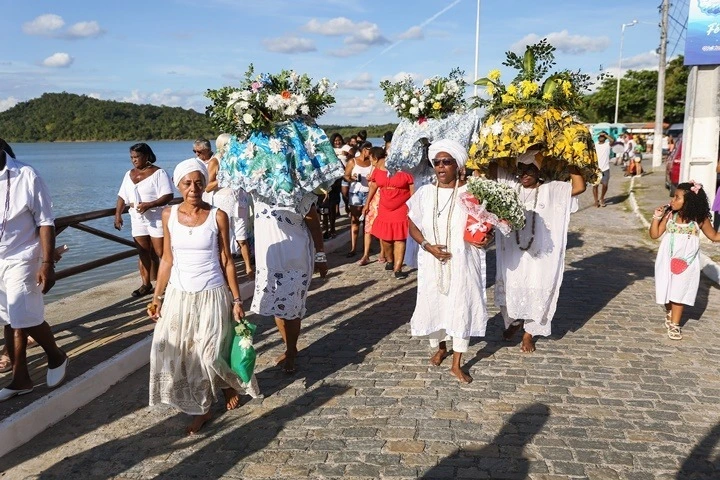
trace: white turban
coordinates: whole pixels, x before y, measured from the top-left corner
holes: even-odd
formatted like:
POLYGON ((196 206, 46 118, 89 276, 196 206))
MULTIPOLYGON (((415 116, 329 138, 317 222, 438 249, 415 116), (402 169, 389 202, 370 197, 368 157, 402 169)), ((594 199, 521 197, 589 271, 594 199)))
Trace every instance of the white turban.
POLYGON ((517 161, 518 164, 531 164, 535 165, 540 170, 540 165, 536 158, 536 154, 540 151, 536 150, 529 150, 524 153, 518 156, 517 161))
POLYGON ((445 152, 451 155, 456 161, 459 167, 464 167, 468 157, 467 149, 457 141, 449 139, 442 139, 432 143, 429 148, 429 158, 431 162, 439 152, 445 152))
POLYGON ((208 182, 208 172, 207 168, 203 162, 196 158, 190 158, 179 163, 175 168, 173 174, 173 181, 176 186, 178 186, 183 177, 192 172, 199 171, 204 178, 206 186, 208 182))

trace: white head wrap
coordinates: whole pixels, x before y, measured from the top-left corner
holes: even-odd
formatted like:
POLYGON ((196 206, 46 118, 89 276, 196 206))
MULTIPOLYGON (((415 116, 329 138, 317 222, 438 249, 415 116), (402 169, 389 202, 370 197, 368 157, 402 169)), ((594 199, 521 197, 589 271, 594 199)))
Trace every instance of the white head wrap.
POLYGON ((176 186, 178 186, 183 177, 192 172, 199 171, 203 175, 206 185, 208 182, 208 172, 207 168, 203 162, 196 158, 190 158, 179 163, 175 168, 173 174, 173 181, 176 186))
POLYGON ((527 164, 531 164, 535 165, 540 170, 540 163, 536 160, 535 156, 540 151, 536 150, 529 150, 522 154, 517 157, 517 163, 527 164))
POLYGON ((442 139, 432 143, 429 148, 429 158, 431 162, 439 152, 445 152, 451 155, 456 161, 459 167, 464 167, 468 157, 467 149, 457 141, 449 139, 442 139))

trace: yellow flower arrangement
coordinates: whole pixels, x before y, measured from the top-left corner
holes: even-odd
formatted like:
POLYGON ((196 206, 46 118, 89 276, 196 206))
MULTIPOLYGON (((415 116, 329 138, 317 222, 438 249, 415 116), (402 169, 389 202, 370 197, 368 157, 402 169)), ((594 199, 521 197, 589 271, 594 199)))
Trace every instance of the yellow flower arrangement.
POLYGON ((569 165, 577 166, 587 181, 594 182, 598 180, 597 158, 589 130, 573 113, 579 105, 580 92, 589 86, 589 75, 565 70, 547 75, 554 64, 554 48, 545 40, 528 47, 523 57, 508 51, 505 64, 521 71, 509 85, 501 84, 499 70, 490 71, 487 77, 476 81, 478 85, 485 86, 490 99, 475 99, 475 106, 486 107, 486 113, 475 142, 471 145, 468 164, 470 168, 485 169, 491 162, 495 162, 507 169, 514 169, 517 157, 532 148, 539 150, 543 157, 541 168, 545 176, 550 179, 567 179, 569 165))

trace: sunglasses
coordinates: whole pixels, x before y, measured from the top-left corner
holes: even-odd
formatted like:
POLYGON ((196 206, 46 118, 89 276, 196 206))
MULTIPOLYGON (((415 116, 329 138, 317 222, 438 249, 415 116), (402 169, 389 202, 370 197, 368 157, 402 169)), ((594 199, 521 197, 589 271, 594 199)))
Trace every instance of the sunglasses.
POLYGON ((431 160, 434 166, 438 166, 441 164, 446 166, 450 166, 456 163, 455 159, 451 158, 436 158, 431 160))
POLYGON ((205 152, 207 150, 193 150, 191 151, 195 154, 200 154, 205 152))
POLYGON ((518 175, 534 175, 538 173, 538 169, 532 164, 519 164, 517 168, 517 171, 518 175))

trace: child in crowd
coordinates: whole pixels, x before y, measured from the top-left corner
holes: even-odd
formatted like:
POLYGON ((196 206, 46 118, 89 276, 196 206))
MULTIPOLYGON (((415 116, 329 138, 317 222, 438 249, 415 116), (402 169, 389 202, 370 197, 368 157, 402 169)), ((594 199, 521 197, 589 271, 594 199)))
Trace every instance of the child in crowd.
POLYGON ((720 234, 712 227, 708 199, 701 184, 692 181, 679 184, 669 205, 662 205, 655 210, 649 232, 651 238, 656 239, 666 233, 661 242, 655 264, 656 302, 665 306, 666 313, 665 324, 669 338, 673 340, 682 340, 680 324, 684 305, 694 305, 699 283, 700 274, 699 247, 699 232, 701 231, 713 242, 720 242, 720 234))

